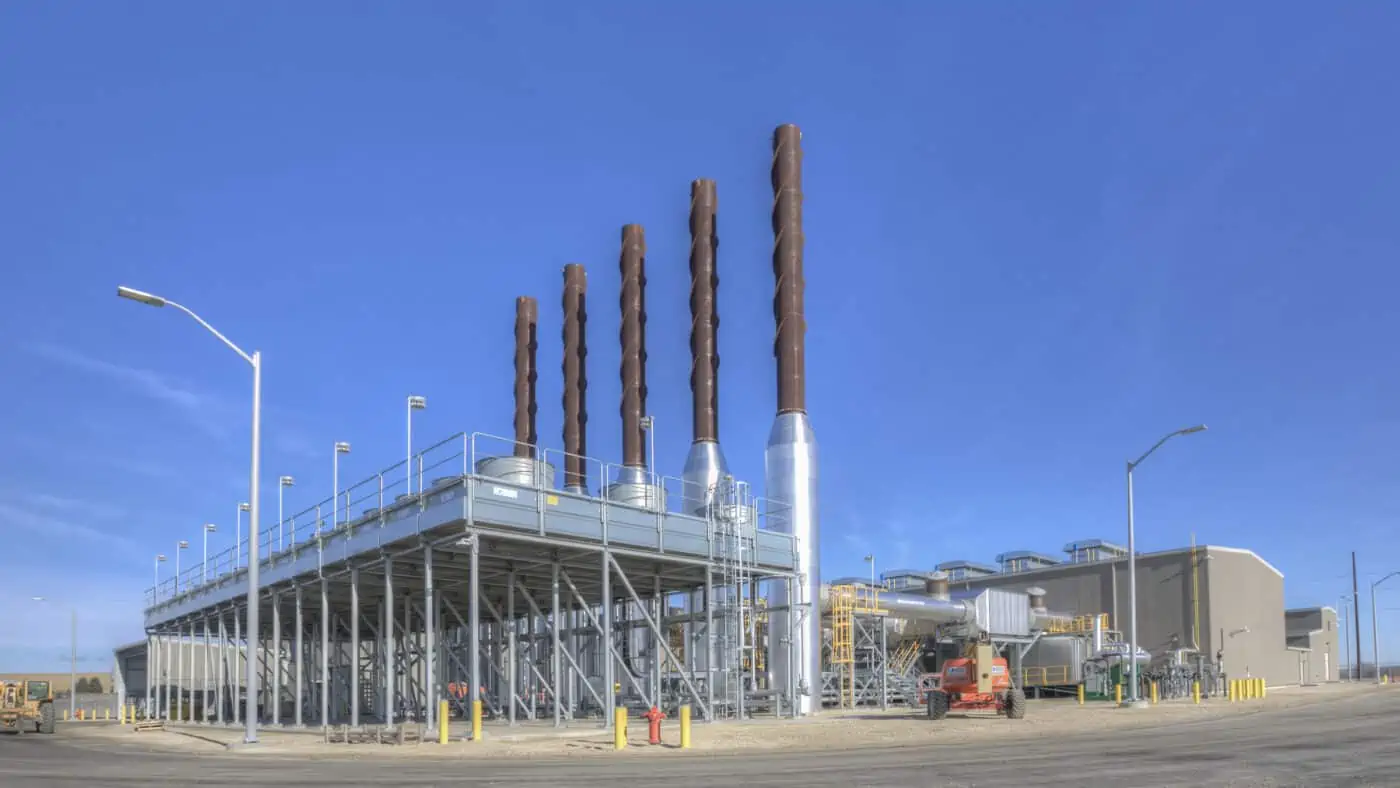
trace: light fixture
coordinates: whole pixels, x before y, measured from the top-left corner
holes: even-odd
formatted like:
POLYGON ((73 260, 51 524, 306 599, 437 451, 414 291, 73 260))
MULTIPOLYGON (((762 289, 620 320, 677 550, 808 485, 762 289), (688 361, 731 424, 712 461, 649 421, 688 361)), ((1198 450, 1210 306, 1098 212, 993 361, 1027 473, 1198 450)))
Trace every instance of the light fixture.
POLYGON ((120 297, 157 307, 162 307, 166 305, 165 299, 155 295, 123 286, 118 286, 118 295, 120 297))

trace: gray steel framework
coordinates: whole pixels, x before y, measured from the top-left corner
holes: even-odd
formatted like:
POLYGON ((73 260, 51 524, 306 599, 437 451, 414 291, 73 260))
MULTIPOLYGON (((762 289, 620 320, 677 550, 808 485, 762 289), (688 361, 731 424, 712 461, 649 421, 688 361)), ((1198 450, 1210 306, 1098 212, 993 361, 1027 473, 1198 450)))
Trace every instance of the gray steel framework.
MULTIPOLYGON (((797 681, 781 687, 743 667, 755 646, 752 637, 726 638, 717 633, 742 630, 743 612, 731 601, 792 584, 797 545, 791 536, 762 528, 773 507, 728 478, 713 491, 669 493, 681 480, 653 477, 662 500, 652 509, 607 500, 612 466, 584 460, 598 471, 587 486, 605 492, 602 498, 552 489, 551 452, 539 452, 539 465, 505 477, 482 475, 493 457, 510 456, 510 440, 461 434, 412 458, 422 493, 396 493, 394 485, 407 486, 402 462, 265 531, 259 633, 239 632, 245 605, 234 546, 202 583, 203 567, 152 591, 147 612, 149 715, 209 723, 236 723, 243 691, 239 659, 253 659, 261 681, 256 705, 261 725, 391 725, 410 720, 436 729, 438 700, 448 700, 453 718, 469 717, 472 700, 481 700, 486 718, 507 722, 593 718, 610 726, 614 704, 673 709, 688 702, 702 720, 764 710, 787 714, 796 709, 797 681), (714 500, 702 513, 668 511, 666 501, 714 500), (366 501, 374 504, 355 519, 343 515, 366 501), (278 550, 279 528, 291 543, 278 550)), ((790 649, 793 633, 769 632, 769 649, 790 649)))

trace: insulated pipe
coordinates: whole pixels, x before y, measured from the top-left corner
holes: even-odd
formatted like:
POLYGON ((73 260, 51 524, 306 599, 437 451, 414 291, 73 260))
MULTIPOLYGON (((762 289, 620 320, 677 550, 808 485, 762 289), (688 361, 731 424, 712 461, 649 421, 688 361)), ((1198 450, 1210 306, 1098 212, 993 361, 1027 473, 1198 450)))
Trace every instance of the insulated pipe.
MULTIPOLYGON (((975 597, 965 597, 954 599, 939 598, 931 596, 881 590, 878 596, 878 606, 889 613, 892 618, 939 624, 960 624, 976 622, 975 597)), ((1041 630, 1048 628, 1054 622, 1067 621, 1072 618, 1069 614, 1054 612, 1043 609, 1032 609, 1030 617, 1031 628, 1041 630)), ((823 613, 828 613, 831 609, 828 586, 823 585, 820 590, 820 605, 823 613)))
POLYGON ((620 410, 623 430, 623 464, 631 468, 645 467, 645 437, 642 427, 642 417, 646 415, 646 400, 647 394, 645 374, 646 355, 645 344, 645 243, 643 227, 630 223, 622 228, 622 244, 619 266, 622 281, 620 298, 621 320, 620 334, 621 350, 621 375, 622 393, 620 410))
POLYGON ((515 433, 514 456, 522 458, 534 458, 538 441, 536 422, 537 407, 536 394, 537 370, 536 364, 537 342, 538 306, 535 298, 524 296, 516 298, 514 378, 514 429, 515 433))
POLYGON ((563 268, 564 288, 562 304, 564 316, 563 334, 564 354, 562 366, 564 380, 563 403, 564 412, 563 439, 565 453, 565 489, 574 492, 586 491, 586 471, 583 458, 586 453, 586 391, 587 387, 586 362, 587 279, 584 267, 580 264, 568 264, 563 268))

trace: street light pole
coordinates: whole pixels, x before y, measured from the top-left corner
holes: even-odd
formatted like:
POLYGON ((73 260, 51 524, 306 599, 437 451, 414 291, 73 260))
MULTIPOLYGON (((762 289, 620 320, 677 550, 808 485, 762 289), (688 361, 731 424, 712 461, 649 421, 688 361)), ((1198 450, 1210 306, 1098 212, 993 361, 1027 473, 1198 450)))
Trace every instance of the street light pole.
POLYGON ((178 596, 180 592, 181 572, 181 553, 190 546, 187 540, 181 540, 177 542, 177 548, 175 552, 176 557, 175 560, 176 568, 174 580, 175 582, 175 595, 178 596))
POLYGON ((155 565, 154 563, 155 573, 154 577, 155 585, 153 591, 153 603, 159 601, 159 588, 160 584, 159 577, 159 564, 168 560, 164 554, 158 554, 155 558, 155 565))
MULTIPOLYGON (((333 520, 333 525, 332 530, 338 527, 339 495, 338 473, 339 457, 342 454, 347 454, 351 451, 350 443, 341 441, 334 444, 333 459, 333 494, 332 498, 333 520)), ((319 532, 319 522, 318 524, 318 534, 319 532)))
MULTIPOLYGON (((411 394, 407 399, 407 433, 406 490, 409 494, 413 494, 413 443, 412 439, 413 411, 426 409, 426 397, 411 394)), ((418 491, 422 492, 422 482, 420 478, 418 491)))
POLYGON ((1173 437, 1201 432, 1207 429, 1205 425, 1199 425, 1172 432, 1166 435, 1134 461, 1128 461, 1126 467, 1128 522, 1130 641, 1129 648, 1130 676, 1129 695, 1123 706, 1127 708, 1140 708, 1146 705, 1139 699, 1138 643, 1137 628, 1137 599, 1135 531, 1133 497, 1133 470, 1154 452, 1173 437))
POLYGON ((870 579, 871 577, 870 585, 873 590, 876 586, 876 563, 874 553, 865 555, 864 560, 870 564, 870 579))
POLYGON ((259 551, 258 540, 260 493, 261 393, 261 358, 259 350, 247 354, 192 311, 177 303, 152 294, 125 287, 118 287, 118 296, 154 307, 170 306, 184 313, 202 326, 252 366, 253 378, 249 508, 250 516, 249 562, 246 612, 249 653, 246 663, 246 722, 245 743, 252 744, 257 742, 257 711, 258 687, 257 660, 251 650, 259 634, 259 551))
POLYGON ((246 502, 240 502, 237 507, 236 524, 236 535, 235 546, 236 552, 234 570, 241 568, 243 559, 242 550, 242 513, 250 510, 250 504, 246 502))
MULTIPOLYGON (((279 477, 278 500, 278 547, 279 551, 285 549, 284 533, 283 494, 286 487, 294 486, 295 482, 294 477, 287 475, 279 477)), ((295 533, 292 538, 295 539, 295 533)))
POLYGON ((203 526, 202 563, 202 583, 208 583, 208 540, 209 534, 217 530, 216 525, 211 523, 207 523, 203 526))
MULTIPOLYGON (((1379 640, 1376 595, 1377 587, 1392 577, 1400 574, 1400 569, 1388 574, 1371 584, 1372 621, 1373 625, 1373 671, 1375 675, 1375 683, 1380 684, 1379 653, 1379 640)), ((1361 672, 1358 667, 1358 678, 1361 672)))

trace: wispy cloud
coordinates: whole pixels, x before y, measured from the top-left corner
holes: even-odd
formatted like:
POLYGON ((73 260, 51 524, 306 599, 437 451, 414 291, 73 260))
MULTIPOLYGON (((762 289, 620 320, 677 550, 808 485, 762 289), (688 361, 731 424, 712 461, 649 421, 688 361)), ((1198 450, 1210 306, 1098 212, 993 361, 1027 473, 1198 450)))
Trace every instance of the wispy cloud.
POLYGON ((105 549, 116 549, 126 553, 137 553, 140 549, 135 542, 113 529, 103 528, 83 523, 72 517, 61 516, 12 501, 0 501, 0 532, 15 530, 24 531, 50 538, 81 540, 105 549))
POLYGON ((229 430, 215 412, 222 410, 216 401, 171 378, 155 371, 118 364, 90 356, 70 348, 44 342, 34 342, 22 345, 26 351, 55 363, 109 379, 141 395, 174 408, 183 414, 197 427, 214 438, 225 438, 229 430))
POLYGON ((125 513, 125 509, 106 503, 44 493, 18 492, 19 498, 35 508, 105 518, 121 517, 125 513))

